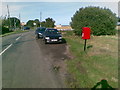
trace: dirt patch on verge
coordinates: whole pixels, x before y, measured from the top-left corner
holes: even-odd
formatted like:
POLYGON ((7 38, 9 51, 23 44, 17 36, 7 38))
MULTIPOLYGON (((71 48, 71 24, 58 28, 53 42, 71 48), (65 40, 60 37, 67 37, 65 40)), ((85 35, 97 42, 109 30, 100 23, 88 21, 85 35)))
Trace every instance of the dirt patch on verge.
POLYGON ((74 58, 74 57, 70 51, 70 49, 69 51, 70 45, 66 45, 66 52, 64 54, 68 56, 69 60, 74 58))
POLYGON ((55 73, 56 76, 59 81, 60 81, 64 88, 66 87, 66 78, 69 74, 67 72, 67 66, 66 61, 73 58, 73 57, 69 51, 69 47, 66 43, 60 44, 44 44, 44 43, 43 41, 39 39, 38 41, 37 39, 37 42, 39 46, 41 49, 42 54, 46 59, 47 63, 48 61, 50 65, 49 64, 51 72, 55 73))

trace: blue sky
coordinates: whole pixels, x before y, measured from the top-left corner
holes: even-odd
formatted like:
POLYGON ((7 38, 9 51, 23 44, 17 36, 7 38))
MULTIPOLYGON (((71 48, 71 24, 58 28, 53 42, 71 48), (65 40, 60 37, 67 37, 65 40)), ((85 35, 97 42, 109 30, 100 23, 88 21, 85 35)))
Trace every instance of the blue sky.
POLYGON ((20 12, 21 16, 21 21, 23 22, 27 22, 29 20, 39 19, 40 17, 40 12, 42 12, 42 20, 43 22, 46 18, 50 17, 52 18, 57 22, 55 23, 56 25, 60 24, 65 25, 69 25, 69 24, 71 20, 71 18, 78 9, 82 7, 94 6, 105 7, 111 9, 112 12, 116 13, 117 17, 118 15, 118 3, 116 2, 6 2, 2 3, 2 12, 3 16, 7 14, 7 10, 6 6, 8 3, 11 17, 18 17, 20 12))

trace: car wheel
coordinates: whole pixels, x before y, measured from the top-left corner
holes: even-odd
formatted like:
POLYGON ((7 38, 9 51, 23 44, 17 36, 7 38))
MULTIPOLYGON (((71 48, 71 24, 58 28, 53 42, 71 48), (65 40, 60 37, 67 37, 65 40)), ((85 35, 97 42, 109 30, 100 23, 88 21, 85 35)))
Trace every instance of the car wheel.
POLYGON ((38 36, 36 34, 35 38, 38 39, 38 36))
POLYGON ((40 38, 41 39, 43 39, 42 35, 40 38))
POLYGON ((47 41, 45 41, 45 44, 47 44, 47 41))
POLYGON ((43 41, 46 41, 44 40, 46 39, 42 38, 43 41))

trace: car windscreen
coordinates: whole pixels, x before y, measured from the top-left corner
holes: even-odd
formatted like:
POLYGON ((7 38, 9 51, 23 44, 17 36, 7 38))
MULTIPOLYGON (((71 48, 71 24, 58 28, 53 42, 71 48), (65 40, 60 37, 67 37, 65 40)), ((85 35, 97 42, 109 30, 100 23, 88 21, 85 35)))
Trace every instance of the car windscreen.
POLYGON ((38 28, 37 31, 43 31, 44 33, 45 29, 46 28, 38 28))
POLYGON ((58 32, 58 30, 52 29, 48 30, 47 29, 46 33, 57 34, 58 32))

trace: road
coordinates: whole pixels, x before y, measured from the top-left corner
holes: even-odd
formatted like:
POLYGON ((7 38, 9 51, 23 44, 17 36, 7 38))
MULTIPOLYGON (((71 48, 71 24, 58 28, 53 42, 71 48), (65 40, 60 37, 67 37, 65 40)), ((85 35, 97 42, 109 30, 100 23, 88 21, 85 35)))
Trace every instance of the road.
POLYGON ((45 45, 43 41, 35 38, 34 31, 30 31, 25 33, 19 34, 10 35, 2 38, 2 52, 0 53, 2 56, 2 87, 5 88, 62 88, 66 87, 64 81, 60 76, 60 75, 53 70, 54 63, 57 62, 58 62, 68 57, 66 55, 65 53, 66 49, 66 44, 49 44, 45 45))

